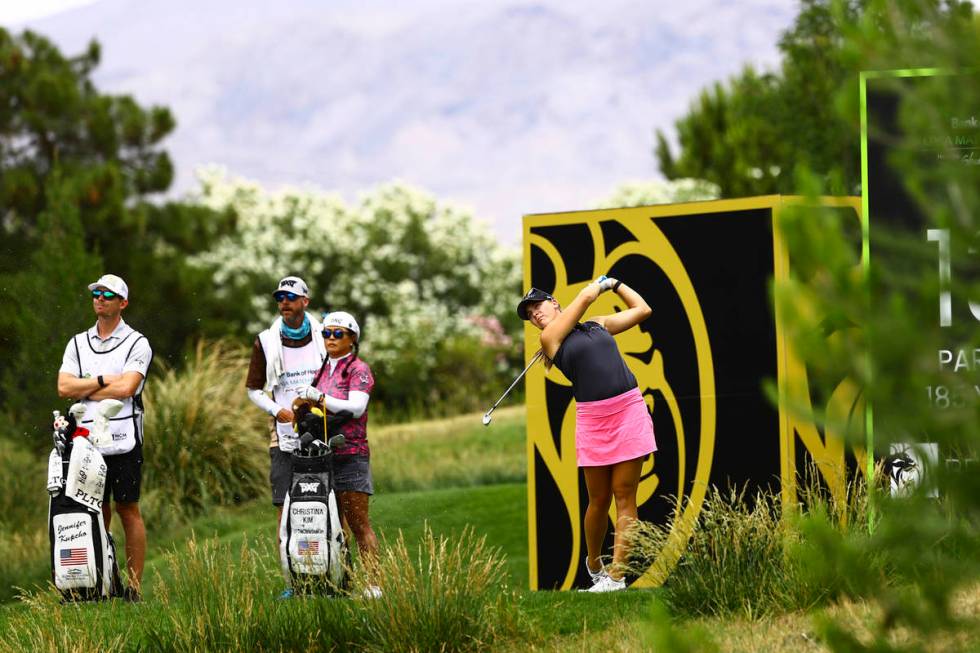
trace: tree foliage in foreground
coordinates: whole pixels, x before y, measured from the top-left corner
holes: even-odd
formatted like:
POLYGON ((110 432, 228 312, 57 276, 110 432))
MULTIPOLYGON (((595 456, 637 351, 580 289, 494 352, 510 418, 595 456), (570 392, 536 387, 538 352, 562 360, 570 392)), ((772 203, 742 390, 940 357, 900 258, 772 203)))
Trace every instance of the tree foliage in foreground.
MULTIPOLYGON (((925 217, 925 229, 904 232, 873 224, 870 275, 862 271, 859 248, 841 213, 805 211, 783 217, 780 225, 789 247, 794 277, 774 289, 794 350, 811 370, 811 396, 829 397, 843 379, 855 380, 874 409, 874 452, 879 461, 889 453, 891 444, 912 441, 937 443, 940 454, 938 463, 920 462, 932 479, 904 497, 891 497, 887 487, 872 488, 869 531, 842 531, 835 521, 814 513, 798 521, 804 539, 796 552, 806 561, 813 582, 868 608, 862 632, 836 621, 831 610, 814 619, 823 644, 833 651, 974 651, 980 642, 980 622, 973 602, 980 582, 980 401, 976 397, 977 370, 937 366, 937 351, 953 347, 972 352, 980 340, 980 323, 963 318, 941 327, 938 312, 937 244, 926 239, 926 229, 946 229, 950 236, 951 293, 956 303, 980 296, 976 235, 980 227, 980 166, 964 152, 946 150, 950 163, 924 159, 920 147, 898 147, 887 163, 895 168, 910 209, 925 217), (943 383, 963 401, 928 401, 927 388, 943 383)), ((844 71, 932 68, 973 75, 938 75, 914 86, 895 79, 890 84, 903 133, 919 138, 952 132, 950 116, 961 120, 976 116, 980 101, 976 65, 980 60, 980 23, 969 3, 921 0, 870 0, 859 4, 805 2, 797 32, 820 6, 835 36, 829 52, 844 71)), ((859 136, 853 129, 827 133, 828 142, 840 139, 852 153, 847 164, 821 168, 818 160, 802 158, 793 184, 766 188, 810 196, 838 192, 835 180, 848 180, 858 164, 859 136)), ((841 125, 854 125, 859 118, 858 85, 849 81, 828 98, 841 125)), ((852 447, 865 445, 864 418, 845 420, 817 410, 808 417, 847 436, 852 447)), ((691 650, 684 637, 665 637, 670 625, 662 615, 655 617, 668 650, 691 650)), ((779 165, 780 150, 773 149, 773 158, 753 162, 779 165)), ((819 120, 824 109, 816 106, 811 119, 801 114, 801 121, 819 120)), ((796 56, 788 52, 783 71, 792 66, 796 56)), ((714 166, 722 159, 711 154, 704 164, 714 166)), ((980 139, 980 128, 974 128, 966 138, 980 139)), ((734 101, 726 96, 720 104, 730 110, 734 101)), ((836 151, 839 143, 830 142, 822 151, 836 151)), ((735 171, 731 189, 742 182, 735 171)))

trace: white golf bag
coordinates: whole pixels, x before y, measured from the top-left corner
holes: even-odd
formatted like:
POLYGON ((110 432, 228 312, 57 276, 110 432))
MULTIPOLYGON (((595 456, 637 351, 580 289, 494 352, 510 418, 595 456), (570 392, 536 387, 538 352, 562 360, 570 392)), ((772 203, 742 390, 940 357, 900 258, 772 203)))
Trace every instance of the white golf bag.
MULTIPOLYGON (((91 440, 106 436, 101 433, 88 433, 86 429, 77 427, 85 408, 77 404, 71 408, 68 420, 55 414, 55 446, 49 457, 48 481, 49 503, 48 526, 52 565, 52 581, 67 601, 102 600, 121 594, 121 583, 113 538, 105 527, 102 511, 102 503, 106 479, 106 463, 91 440)), ((98 410, 106 414, 106 427, 109 414, 120 402, 106 399, 98 410)))
POLYGON ((343 443, 343 435, 336 435, 325 444, 321 438, 324 431, 322 416, 305 422, 307 428, 300 440, 300 448, 292 454, 292 475, 289 489, 285 499, 280 527, 280 560, 287 585, 297 593, 323 593, 332 594, 346 590, 349 553, 341 523, 339 509, 333 485, 332 460, 332 447, 343 443), (309 430, 318 431, 315 436, 309 430))

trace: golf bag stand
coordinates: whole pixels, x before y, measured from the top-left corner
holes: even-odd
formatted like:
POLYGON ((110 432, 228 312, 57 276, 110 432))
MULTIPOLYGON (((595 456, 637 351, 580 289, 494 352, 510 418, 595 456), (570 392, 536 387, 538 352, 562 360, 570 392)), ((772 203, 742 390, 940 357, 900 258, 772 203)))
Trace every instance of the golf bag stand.
POLYGON ((326 440, 336 446, 343 436, 336 435, 342 420, 330 415, 330 425, 325 429, 323 416, 313 415, 306 419, 297 417, 297 425, 302 435, 299 448, 292 455, 292 473, 290 485, 285 499, 280 526, 280 560, 286 583, 297 594, 336 594, 346 591, 348 583, 349 551, 343 530, 334 486, 332 445, 324 442, 324 431, 334 432, 334 438, 326 440))
POLYGON ((79 486, 86 487, 84 477, 80 482, 70 483, 70 474, 90 475, 93 468, 101 472, 104 484, 104 463, 97 451, 88 441, 80 442, 85 436, 72 437, 77 427, 71 419, 71 425, 62 429, 63 450, 53 449, 49 458, 49 477, 48 482, 49 500, 48 525, 53 584, 61 592, 64 602, 102 600, 121 595, 122 587, 113 538, 106 528, 101 508, 102 496, 87 494, 79 486), (71 466, 73 456, 84 461, 71 466))

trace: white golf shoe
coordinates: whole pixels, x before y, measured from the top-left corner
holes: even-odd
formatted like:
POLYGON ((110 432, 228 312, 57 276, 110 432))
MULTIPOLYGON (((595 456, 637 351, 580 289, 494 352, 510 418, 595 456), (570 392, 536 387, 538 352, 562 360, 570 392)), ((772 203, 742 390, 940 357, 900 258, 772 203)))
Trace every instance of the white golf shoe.
POLYGON ((593 571, 589 566, 588 562, 588 558, 586 556, 585 563, 586 569, 590 576, 594 585, 596 583, 602 578, 608 576, 608 572, 600 560, 600 569, 597 571, 593 571))
MULTIPOLYGON (((589 566, 587 556, 585 562, 585 567, 592 581, 593 587, 603 579, 608 577, 608 573, 604 565, 600 562, 600 569, 597 571, 593 571, 589 566)), ((591 587, 586 589, 581 589, 578 591, 591 591, 591 587)))
POLYGON ((362 594, 364 598, 373 599, 379 599, 383 596, 382 591, 379 586, 375 585, 369 585, 364 588, 362 594))
POLYGON ((607 574, 593 585, 593 587, 587 590, 589 592, 608 592, 624 590, 626 589, 625 577, 617 580, 607 574))

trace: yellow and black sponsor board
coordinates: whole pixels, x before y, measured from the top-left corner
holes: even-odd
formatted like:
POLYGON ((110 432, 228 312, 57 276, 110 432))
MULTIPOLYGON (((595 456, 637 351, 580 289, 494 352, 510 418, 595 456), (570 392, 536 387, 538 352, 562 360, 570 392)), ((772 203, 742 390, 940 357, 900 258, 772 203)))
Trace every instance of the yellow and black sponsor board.
MULTIPOLYGON (((673 525, 670 542, 635 584, 657 584, 667 576, 685 546, 709 485, 780 491, 787 502, 795 496, 796 473, 810 463, 818 465, 824 484, 835 493, 843 491, 845 456, 842 441, 788 410, 778 409, 765 393, 765 383, 772 382, 798 406, 820 403, 819 409, 847 415, 862 414, 860 391, 844 378, 830 397, 811 398, 804 366, 793 356, 779 327, 771 298, 771 280, 788 278, 789 260, 777 230, 779 211, 802 202, 799 198, 769 196, 744 199, 524 216, 524 283, 551 293, 564 306, 587 284, 601 274, 621 279, 645 298, 654 311, 648 320, 616 337, 620 350, 637 381, 652 416, 658 450, 644 461, 637 500, 641 520, 673 525)), ((582 520, 588 500, 583 478, 575 462, 575 408, 570 383, 556 367, 533 366, 526 376, 530 585, 532 589, 565 589, 587 586, 582 520)), ((582 320, 626 309, 625 303, 612 292, 601 294, 582 320)), ((821 204, 849 213, 859 225, 860 198, 823 198, 821 204)), ((537 329, 528 324, 524 330, 527 359, 540 348, 537 329)), ((611 551, 614 504, 605 550, 611 551)))

